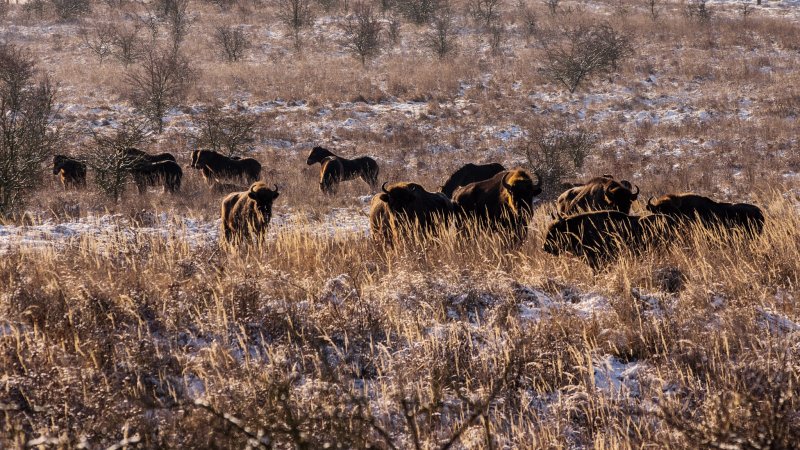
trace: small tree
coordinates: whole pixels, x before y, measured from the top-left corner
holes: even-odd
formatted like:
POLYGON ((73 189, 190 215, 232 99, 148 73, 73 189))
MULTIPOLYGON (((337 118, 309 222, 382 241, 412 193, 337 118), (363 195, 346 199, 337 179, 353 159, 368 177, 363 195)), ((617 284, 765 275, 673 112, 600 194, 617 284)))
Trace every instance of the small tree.
POLYGON ((89 148, 86 157, 86 164, 93 169, 95 176, 94 180, 99 189, 112 200, 116 203, 124 192, 128 176, 133 168, 141 162, 128 156, 127 149, 139 147, 149 136, 147 124, 140 120, 127 120, 110 133, 104 133, 93 130, 90 131, 95 144, 89 148))
POLYGON ((167 50, 150 49, 144 56, 141 64, 126 75, 126 79, 131 88, 129 95, 133 104, 144 116, 148 118, 159 134, 163 131, 163 119, 168 109, 174 106, 184 99, 192 78, 193 72, 187 59, 175 51, 167 50))
POLYGON ((646 5, 651 18, 653 22, 657 21, 657 20, 660 15, 663 8, 662 0, 646 0, 646 5))
POLYGON ((381 42, 380 35, 382 30, 382 26, 371 5, 367 3, 357 2, 353 6, 353 13, 348 16, 342 25, 342 29, 345 36, 343 42, 344 46, 360 59, 362 65, 366 65, 366 60, 376 57, 379 53, 381 48, 381 42))
POLYGON ((96 23, 93 27, 89 28, 81 27, 78 33, 81 39, 90 51, 96 55, 101 65, 105 58, 111 55, 113 50, 112 44, 115 32, 115 26, 109 23, 96 23))
POLYGON ((544 0, 544 2, 548 9, 550 13, 550 14, 554 15, 557 13, 560 0, 544 0))
POLYGON ((431 23, 428 31, 424 34, 423 39, 424 44, 429 48, 441 59, 453 53, 457 46, 456 40, 457 30, 454 20, 454 16, 452 11, 449 6, 444 6, 437 11, 431 23))
POLYGON ((707 5, 707 0, 690 0, 686 5, 686 16, 691 19, 695 19, 701 22, 706 22, 710 21, 712 17, 712 13, 711 9, 707 5))
POLYGON ((503 6, 501 0, 468 0, 467 5, 467 12, 476 23, 488 29, 500 18, 500 8, 503 6))
POLYGON ((136 62, 142 56, 143 52, 139 37, 139 33, 142 28, 142 23, 137 21, 132 26, 124 25, 118 25, 115 29, 112 41, 114 48, 114 57, 126 67, 136 62))
POLYGON ((301 47, 301 31, 312 26, 314 21, 314 17, 311 0, 276 0, 277 12, 278 19, 290 30, 296 50, 301 47))
POLYGON ((171 6, 166 10, 165 18, 167 22, 171 40, 173 45, 173 51, 177 51, 180 46, 188 34, 191 18, 188 12, 188 8, 189 0, 169 0, 164 2, 171 6))
POLYGON ((447 5, 446 0, 397 0, 397 7, 409 20, 418 25, 428 23, 433 20, 435 15, 440 8, 447 5))
POLYGON ((35 63, 27 54, 12 45, 0 44, 0 216, 8 216, 23 203, 25 192, 36 187, 40 179, 42 164, 52 156, 53 151, 60 139, 60 133, 52 124, 52 117, 54 110, 55 89, 46 76, 36 81, 35 63))
POLYGON ((198 118, 199 132, 196 138, 197 147, 209 148, 215 151, 231 156, 238 155, 242 147, 255 142, 255 133, 258 122, 257 117, 233 110, 229 111, 223 111, 220 105, 216 104, 207 108, 205 112, 198 118))
POLYGON ((242 59, 246 50, 251 47, 251 42, 245 31, 240 27, 235 27, 227 25, 220 25, 215 28, 214 40, 219 48, 221 56, 226 60, 230 62, 236 62, 242 59))

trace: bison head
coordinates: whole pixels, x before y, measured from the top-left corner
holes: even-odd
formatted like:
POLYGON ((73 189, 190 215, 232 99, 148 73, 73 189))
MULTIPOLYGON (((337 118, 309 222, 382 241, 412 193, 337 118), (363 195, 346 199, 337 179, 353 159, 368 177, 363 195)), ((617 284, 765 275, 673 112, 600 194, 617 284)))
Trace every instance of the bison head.
POLYGON ((646 208, 649 212, 656 214, 672 214, 679 212, 682 200, 680 197, 672 196, 667 195, 659 198, 654 201, 652 197, 649 197, 646 208))
POLYGON ((529 212, 532 205, 533 197, 541 193, 541 177, 535 173, 537 180, 535 184, 528 173, 520 169, 508 171, 502 180, 502 187, 509 193, 511 206, 515 210, 522 209, 529 212))
POLYGON ((60 171, 63 164, 66 159, 66 157, 62 155, 55 155, 53 159, 54 168, 53 169, 53 175, 57 175, 60 171))
POLYGON ((249 198, 253 200, 256 204, 258 211, 265 215, 270 216, 273 202, 279 195, 277 184, 274 190, 268 188, 268 186, 263 182, 259 181, 252 184, 247 194, 249 198))
POLYGON ((382 189, 381 200, 385 201, 393 210, 403 210, 407 209, 413 205, 425 190, 421 185, 414 183, 395 183, 386 188, 387 182, 384 182, 381 188, 382 189))
POLYGON ((562 244, 567 231, 567 222, 564 217, 559 217, 549 225, 543 246, 543 251, 553 255, 558 255, 562 253, 562 244))
POLYGON ((638 197, 639 191, 638 186, 635 186, 635 192, 633 191, 629 182, 624 181, 617 183, 613 183, 605 190, 605 199, 608 204, 616 206, 618 210, 627 213, 629 212, 632 204, 638 197))
POLYGON ((310 153, 307 159, 307 165, 312 165, 321 162, 325 158, 329 156, 333 156, 333 154, 328 150, 320 146, 315 146, 310 153))

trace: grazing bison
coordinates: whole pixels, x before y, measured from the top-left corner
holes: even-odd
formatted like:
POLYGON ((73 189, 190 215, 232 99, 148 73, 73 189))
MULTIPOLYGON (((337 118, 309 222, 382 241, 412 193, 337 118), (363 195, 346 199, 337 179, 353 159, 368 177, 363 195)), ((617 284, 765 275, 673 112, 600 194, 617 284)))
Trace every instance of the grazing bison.
POLYGON ((705 227, 723 226, 729 228, 741 228, 751 233, 758 234, 762 232, 765 219, 762 210, 753 204, 739 203, 735 204, 715 201, 707 197, 693 194, 669 194, 654 200, 650 197, 646 207, 649 212, 667 215, 679 220, 697 221, 705 227))
POLYGON ((165 191, 173 193, 180 190, 183 173, 180 167, 176 162, 169 160, 164 160, 151 163, 140 163, 130 170, 132 176, 140 194, 145 193, 148 186, 163 185, 165 191))
POLYGON ((264 182, 259 181, 252 184, 248 191, 231 193, 223 199, 221 208, 222 222, 222 229, 225 239, 229 242, 239 241, 249 236, 258 236, 265 233, 271 219, 273 202, 280 195, 276 184, 274 190, 270 189, 264 182))
POLYGON ((588 211, 605 210, 614 210, 629 214, 632 203, 638 198, 639 190, 638 186, 634 188, 628 180, 617 181, 610 175, 605 175, 593 178, 582 184, 578 184, 562 193, 557 200, 558 214, 566 216, 588 211))
POLYGON ((62 183, 65 189, 72 187, 86 187, 86 165, 79 161, 63 155, 55 155, 53 161, 54 166, 53 171, 53 175, 59 175, 62 183))
POLYGON ((535 184, 528 173, 520 169, 499 172, 489 179, 469 184, 456 190, 453 195, 453 199, 461 228, 465 225, 467 219, 474 219, 480 227, 509 234, 512 245, 518 245, 527 237, 527 223, 532 211, 533 198, 541 192, 541 177, 536 173, 537 180, 535 184))
POLYGON ((472 183, 489 179, 498 173, 506 170, 504 166, 498 163, 494 163, 479 165, 468 163, 460 168, 450 176, 442 187, 440 191, 452 199, 454 191, 458 188, 472 183))
POLYGON ((202 171, 203 176, 207 183, 213 183, 222 179, 237 179, 242 178, 249 183, 253 183, 259 178, 261 170, 261 164, 256 160, 252 158, 248 158, 228 157, 217 152, 208 150, 194 150, 192 153, 192 160, 191 167, 202 171))
POLYGON ((392 184, 387 187, 385 182, 381 188, 382 192, 374 196, 371 203, 370 220, 371 234, 376 241, 386 245, 391 245, 405 237, 414 237, 415 233, 426 234, 432 234, 436 232, 438 226, 447 226, 453 210, 453 204, 444 194, 428 192, 420 184, 401 182, 392 184))
POLYGON ((126 158, 130 161, 141 164, 162 162, 163 161, 169 161, 176 162, 175 157, 169 153, 163 153, 152 155, 150 154, 135 148, 127 148, 125 151, 126 158))
POLYGON ((334 193, 337 183, 354 179, 359 177, 366 182, 373 188, 377 186, 379 170, 378 164, 374 159, 365 156, 352 159, 348 159, 337 156, 328 150, 322 147, 317 146, 312 149, 307 159, 307 165, 312 165, 317 163, 321 163, 320 178, 320 188, 323 193, 334 193))

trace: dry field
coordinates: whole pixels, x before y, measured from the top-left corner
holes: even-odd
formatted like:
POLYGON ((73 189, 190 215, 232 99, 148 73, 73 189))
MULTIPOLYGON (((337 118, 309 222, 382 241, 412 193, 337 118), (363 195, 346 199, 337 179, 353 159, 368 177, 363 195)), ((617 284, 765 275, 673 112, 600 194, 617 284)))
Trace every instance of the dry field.
MULTIPOLYGON (((314 1, 314 22, 300 30, 299 46, 281 19, 286 2, 189 0, 187 32, 178 47, 191 65, 190 89, 166 111, 164 132, 150 134, 142 149, 175 154, 185 173, 180 193, 169 195, 154 188, 140 196, 132 184, 115 203, 92 182, 86 190, 66 191, 44 165, 37 188, 25 192, 24 204, 0 224, 0 448, 486 448, 645 448, 800 449, 800 4, 793 0, 744 3, 710 0, 706 18, 679 1, 655 1, 655 18, 647 0, 566 1, 502 0, 488 27, 467 13, 477 2, 451 2, 454 51, 440 59, 426 44, 431 26, 410 21, 401 1, 373 3, 382 28, 382 52, 362 62, 344 47, 344 24, 357 2, 314 1), (493 235, 464 240, 451 231, 430 242, 382 250, 369 239, 367 208, 372 191, 363 181, 345 182, 334 197, 321 194, 317 182, 318 166, 305 166, 306 154, 317 144, 346 156, 369 154, 381 164, 381 181, 414 180, 435 191, 450 172, 467 162, 499 162, 544 170, 549 178, 524 245, 510 251, 493 235), (573 257, 552 257, 541 250, 557 183, 606 172, 640 185, 643 197, 685 191, 760 205, 767 218, 763 235, 752 240, 697 229, 665 249, 623 258, 597 273, 573 257), (189 163, 204 108, 215 101, 244 118, 255 118, 254 140, 239 150, 263 163, 262 178, 281 187, 269 235, 258 243, 237 248, 219 244, 219 205, 223 194, 212 192, 189 163), (544 73, 552 45, 568 46, 563 29, 608 24, 631 44, 614 69, 591 74, 571 93, 544 73), (591 136, 585 160, 526 158, 540 130, 580 130, 591 136), (239 62, 224 61, 213 35, 220 24, 241 26, 251 44, 239 62)), ((92 133, 112 132, 140 114, 132 101, 129 76, 142 62, 123 63, 112 53, 101 59, 88 47, 102 23, 121 30, 138 28, 164 1, 107 0, 76 19, 60 20, 51 2, 0 6, 0 42, 21 47, 58 88, 52 125, 64 130, 57 152, 81 157, 95 145, 92 133)), ((155 15, 153 33, 142 24, 137 36, 142 45, 170 46, 169 21, 155 15)))

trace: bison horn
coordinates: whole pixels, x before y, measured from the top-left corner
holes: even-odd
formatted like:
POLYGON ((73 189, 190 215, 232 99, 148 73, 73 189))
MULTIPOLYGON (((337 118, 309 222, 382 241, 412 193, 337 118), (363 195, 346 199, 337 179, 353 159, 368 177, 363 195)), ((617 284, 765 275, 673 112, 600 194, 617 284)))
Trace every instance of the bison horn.
POLYGON ((508 178, 509 173, 506 173, 502 179, 502 183, 503 187, 509 190, 512 190, 512 186, 506 182, 507 176, 508 178))
POLYGON ((536 187, 540 187, 542 183, 542 179, 541 175, 537 172, 534 172, 535 177, 536 175, 537 180, 536 187))
POLYGON ((388 182, 389 181, 387 181, 382 184, 381 189, 384 193, 389 194, 389 193, 386 189, 385 187, 388 182))
POLYGON ((278 193, 279 189, 277 184, 274 184, 274 192, 277 193, 278 193))
POLYGON ((634 196, 638 196, 638 195, 640 191, 639 187, 637 186, 639 185, 635 185, 633 186, 637 189, 636 190, 633 194, 634 196))
POLYGON ((254 193, 256 192, 255 189, 255 183, 252 185, 251 186, 249 190, 250 193, 254 193))
POLYGON ((654 206, 652 204, 652 200, 653 196, 649 197, 647 204, 647 206, 652 206, 650 207, 654 206))

